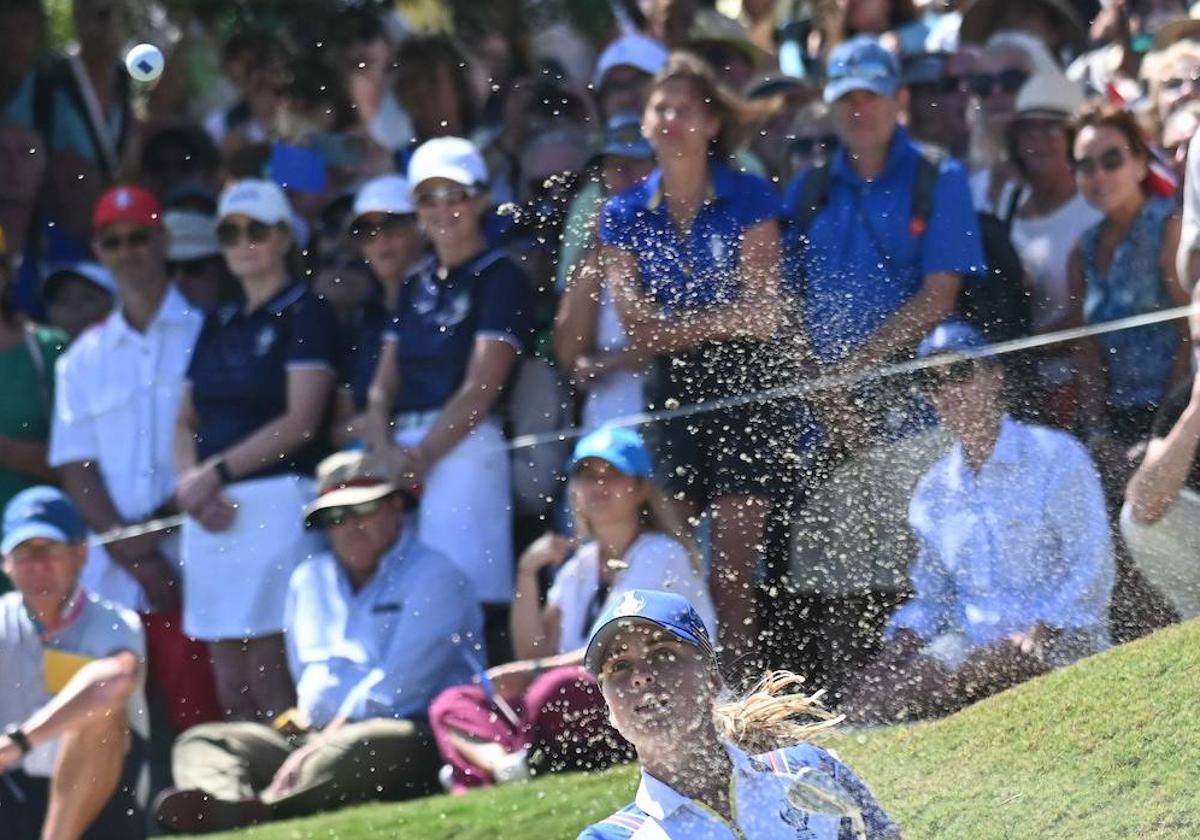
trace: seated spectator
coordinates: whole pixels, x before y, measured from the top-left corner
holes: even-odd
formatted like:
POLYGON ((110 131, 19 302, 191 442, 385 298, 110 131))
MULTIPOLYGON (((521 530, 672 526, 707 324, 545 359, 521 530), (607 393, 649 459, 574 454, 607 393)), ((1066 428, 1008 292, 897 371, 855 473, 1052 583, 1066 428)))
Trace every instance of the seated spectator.
MULTIPOLYGON (((1071 284, 1086 291, 1083 316, 1089 325, 1187 304, 1188 296, 1176 278, 1175 258, 1180 241, 1181 217, 1174 200, 1149 195, 1150 153, 1135 116, 1114 106, 1100 106, 1086 111, 1076 119, 1073 152, 1078 185, 1086 200, 1105 217, 1082 235, 1070 259, 1071 284)), ((1100 335, 1082 342, 1078 354, 1081 420, 1104 474, 1119 495, 1131 468, 1123 454, 1125 448, 1146 438, 1159 405, 1174 384, 1186 378, 1190 359, 1184 322, 1167 322, 1100 335)))
POLYGON ((275 136, 277 115, 284 103, 284 96, 289 80, 288 72, 289 52, 277 34, 250 30, 238 33, 227 42, 222 52, 222 70, 238 90, 241 99, 228 109, 217 110, 205 118, 204 127, 223 155, 230 156, 249 146, 267 142, 275 136))
POLYGON ((362 801, 400 799, 431 792, 437 785, 437 753, 424 715, 430 701, 444 687, 470 679, 471 661, 483 661, 481 611, 464 575, 452 563, 420 542, 406 514, 416 499, 386 478, 383 465, 361 452, 340 452, 325 459, 318 469, 319 495, 304 511, 307 526, 325 531, 333 550, 311 557, 294 570, 286 589, 285 627, 290 670, 298 689, 298 705, 284 728, 257 723, 215 723, 192 728, 175 743, 172 760, 176 789, 165 791, 154 806, 162 826, 182 832, 214 832, 279 818, 295 817, 362 801))
POLYGON ((596 618, 635 588, 670 590, 690 598, 711 633, 715 633, 715 616, 694 548, 683 545, 674 535, 683 531, 668 502, 651 481, 652 459, 639 435, 630 429, 608 426, 580 439, 572 458, 570 489, 580 539, 575 540, 550 532, 533 543, 520 559, 516 600, 512 615, 512 639, 518 661, 489 669, 482 684, 449 688, 432 705, 429 716, 443 757, 451 765, 454 791, 528 777, 532 757, 543 769, 596 769, 621 756, 624 746, 609 727, 596 681, 581 668, 586 637, 596 618), (544 606, 539 605, 540 575, 547 570, 557 571, 544 606))
POLYGON ((1058 56, 1081 54, 1087 46, 1087 30, 1073 4, 1059 0, 981 0, 972 4, 964 13, 960 34, 961 41, 966 44, 986 43, 997 32, 1011 31, 1027 34, 1038 39, 1050 54, 1058 56))
POLYGON ((470 77, 470 65, 452 39, 444 34, 415 34, 406 38, 397 49, 393 92, 399 104, 410 117, 413 136, 418 143, 442 136, 470 137, 477 123, 477 106, 470 77))
POLYGON ((0 547, 5 570, 18 589, 0 597, 0 670, 6 683, 0 694, 0 774, 0 811, 3 815, 3 835, 10 840, 46 840, 50 838, 144 838, 144 815, 136 797, 149 721, 142 697, 145 651, 142 629, 136 615, 87 593, 78 581, 87 556, 87 527, 72 503, 55 488, 40 486, 25 490, 9 502, 4 513, 4 537, 0 547))
POLYGON ((798 177, 814 166, 826 166, 836 151, 840 142, 834 130, 828 106, 821 99, 808 104, 797 115, 791 129, 792 138, 788 145, 788 183, 798 177))
MULTIPOLYGON (((632 352, 657 360, 658 376, 649 400, 654 407, 719 400, 760 390, 780 375, 765 345, 780 325, 778 194, 766 179, 735 170, 730 161, 746 127, 746 104, 717 83, 709 66, 688 53, 675 53, 653 82, 643 118, 643 131, 656 151, 658 166, 645 181, 608 200, 600 222, 601 266, 632 352)), ((790 408, 780 402, 736 406, 666 421, 659 429, 666 482, 689 517, 713 511, 713 597, 720 621, 721 639, 734 658, 756 651, 757 616, 755 575, 770 509, 791 491, 789 466, 795 425, 790 408)))
POLYGON ((629 349, 628 340, 618 314, 611 287, 605 283, 597 261, 597 224, 603 200, 626 191, 644 179, 653 168, 653 150, 641 132, 641 117, 636 114, 617 114, 609 120, 604 141, 593 158, 593 166, 598 166, 599 191, 589 213, 583 212, 578 198, 566 223, 559 259, 559 270, 568 259, 574 263, 565 274, 567 286, 559 302, 552 335, 555 360, 563 370, 571 372, 574 386, 585 393, 582 411, 582 428, 595 430, 607 422, 644 411, 646 403, 644 389, 648 360, 629 349))
POLYGON ((1151 135, 1158 136, 1171 113, 1187 102, 1200 98, 1200 44, 1191 39, 1179 41, 1160 51, 1151 52, 1142 63, 1141 76, 1147 88, 1147 95, 1152 107, 1148 115, 1152 128, 1151 135))
POLYGON ((96 262, 85 261, 52 268, 43 285, 42 295, 46 311, 48 325, 63 332, 73 341, 89 328, 104 321, 117 304, 117 286, 110 272, 96 262))
POLYGON ((192 307, 203 313, 214 311, 219 305, 235 299, 239 293, 236 281, 227 269, 216 234, 216 221, 215 212, 179 208, 165 210, 162 220, 167 236, 167 274, 177 290, 192 307))
MULTIPOLYGON (((1100 211, 1092 207, 1078 188, 1072 166, 1073 131, 1067 123, 1084 101, 1075 84, 1060 74, 1034 74, 1020 90, 1007 132, 1008 158, 1022 183, 1000 216, 1010 227, 1011 240, 1024 268, 1031 293, 1032 328, 1037 335, 1080 326, 1083 322, 1084 287, 1072 285, 1083 279, 1068 271, 1069 257, 1083 233, 1103 219, 1100 211)), ((1044 419, 1047 424, 1074 429, 1077 395, 1071 345, 1060 343, 1042 349, 1036 359, 1036 390, 1030 408, 1044 419)))
POLYGON ((1159 143, 1177 183, 1182 187, 1186 177, 1187 162, 1189 158, 1190 141, 1200 130, 1200 101, 1193 100, 1173 110, 1164 123, 1159 143))
POLYGON ((487 247, 482 223, 488 208, 488 171, 475 145, 459 137, 442 137, 426 142, 414 152, 408 171, 419 220, 434 250, 408 273, 383 344, 369 399, 369 441, 404 487, 421 489, 418 530, 423 541, 464 570, 485 607, 491 653, 501 661, 513 588, 511 469, 498 412, 520 356, 528 349, 532 307, 530 286, 523 272, 500 251, 487 247))
POLYGON ((915 140, 940 146, 956 158, 964 161, 969 154, 970 126, 968 121, 969 89, 966 71, 975 58, 969 53, 933 52, 921 52, 905 57, 902 66, 903 83, 909 93, 908 114, 908 129, 915 140))
MULTIPOLYGON (((1136 565, 1147 578, 1178 610, 1183 621, 1200 614, 1200 580, 1195 559, 1200 551, 1196 538, 1200 531, 1197 525, 1200 512, 1200 460, 1197 456, 1200 439, 1200 377, 1193 373, 1191 379, 1177 385, 1162 403, 1151 429, 1151 438, 1144 457, 1125 490, 1125 504, 1121 517, 1122 531, 1136 565)), ((1200 316, 1194 312, 1190 315, 1192 354, 1196 369, 1200 371, 1200 316)))
POLYGON ((220 156, 214 142, 202 127, 195 124, 162 128, 147 138, 141 152, 140 182, 164 204, 170 205, 176 197, 186 192, 215 191, 219 184, 220 156))
POLYGON ((46 442, 49 435, 54 403, 54 366, 68 340, 64 333, 31 323, 16 311, 13 304, 12 269, 3 229, 0 227, 0 382, 4 383, 3 409, 0 413, 0 505, 6 505, 11 498, 27 487, 53 479, 54 475, 46 461, 46 442))
POLYGON ((785 671, 765 675, 745 697, 732 698, 719 672, 712 642, 696 610, 680 594, 633 589, 599 617, 586 648, 585 665, 598 681, 614 727, 636 747, 642 774, 635 802, 583 831, 578 840, 614 840, 637 837, 686 839, 737 836, 751 838, 804 836, 829 840, 849 836, 871 840, 898 840, 901 832, 861 780, 834 756, 807 742, 812 735, 829 727, 828 714, 811 698, 794 690, 803 680, 785 671), (828 799, 831 789, 843 803, 848 818, 802 810, 786 795, 802 771, 828 799))
POLYGON ((820 100, 820 91, 813 81, 778 75, 769 75, 747 88, 746 95, 747 101, 764 104, 766 113, 760 128, 753 132, 747 152, 762 163, 770 180, 777 184, 786 184, 795 174, 791 167, 789 144, 795 136, 792 129, 807 106, 820 100))
POLYGON ((1109 601, 1115 574, 1107 516, 1098 476, 1085 448, 1065 432, 1011 420, 1002 408, 1003 366, 993 361, 969 357, 986 346, 980 332, 960 322, 950 321, 938 326, 920 346, 919 357, 945 362, 926 370, 927 392, 941 420, 957 438, 957 444, 920 480, 909 508, 909 522, 920 548, 910 574, 914 596, 890 618, 885 649, 863 674, 843 709, 855 720, 881 722, 944 713, 1107 647, 1109 601))
POLYGON ((187 516, 181 532, 184 587, 183 626, 187 635, 207 642, 212 657, 219 701, 225 716, 238 719, 270 718, 292 705, 293 689, 287 672, 282 633, 286 582, 295 566, 314 550, 314 537, 301 526, 298 512, 311 500, 313 471, 327 450, 325 427, 332 404, 338 348, 337 323, 331 308, 309 291, 288 269, 293 243, 290 204, 281 189, 270 181, 246 180, 232 183, 221 196, 217 234, 226 262, 241 287, 241 297, 207 315, 190 362, 175 431, 176 503, 187 516))

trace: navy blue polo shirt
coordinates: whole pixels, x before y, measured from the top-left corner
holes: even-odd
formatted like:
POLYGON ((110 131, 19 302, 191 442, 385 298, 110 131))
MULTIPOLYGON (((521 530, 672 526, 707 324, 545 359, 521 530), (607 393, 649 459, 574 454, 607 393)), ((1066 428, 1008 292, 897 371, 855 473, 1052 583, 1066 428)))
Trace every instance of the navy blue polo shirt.
MULTIPOLYGON (((838 151, 831 164, 831 181, 826 203, 810 224, 809 243, 798 259, 785 259, 784 288, 803 298, 810 340, 817 355, 824 360, 839 360, 863 344, 872 333, 918 292, 927 276, 938 273, 974 274, 984 270, 985 258, 966 175, 961 163, 949 157, 943 162, 932 198, 932 212, 923 236, 912 230, 912 196, 921 152, 903 128, 896 128, 883 171, 871 182, 864 181, 852 167, 844 148, 838 151)), ((796 217, 808 173, 803 173, 790 184, 785 199, 784 254, 795 254, 799 232, 787 229, 787 219, 796 217)))
POLYGON ((426 257, 411 270, 404 282, 391 325, 384 332, 384 340, 393 342, 400 373, 400 391, 393 409, 397 413, 440 410, 463 383, 476 338, 507 341, 520 353, 527 349, 532 329, 533 296, 529 281, 523 272, 500 250, 488 250, 448 272, 446 279, 438 279, 436 257, 426 257))
MULTIPOLYGON (((298 283, 293 283, 252 312, 243 312, 244 302, 240 300, 222 305, 206 317, 187 372, 198 419, 197 454, 203 460, 226 450, 287 411, 287 371, 298 366, 337 370, 339 343, 337 323, 333 308, 298 283)), ((319 436, 284 459, 245 478, 255 478, 288 473, 311 474, 328 449, 324 436, 319 436)))
POLYGON ((667 313, 736 301, 740 291, 739 262, 744 231, 766 220, 779 218, 782 208, 778 193, 769 181, 757 175, 738 172, 720 162, 711 162, 709 195, 686 233, 681 233, 669 216, 662 189, 662 172, 656 168, 646 180, 607 201, 602 214, 599 234, 601 243, 635 253, 644 287, 667 313))
POLYGON ((360 412, 366 409, 370 386, 378 365, 384 333, 393 321, 393 316, 385 304, 382 287, 376 283, 369 297, 352 313, 349 322, 342 328, 339 375, 339 384, 350 391, 355 408, 360 412))

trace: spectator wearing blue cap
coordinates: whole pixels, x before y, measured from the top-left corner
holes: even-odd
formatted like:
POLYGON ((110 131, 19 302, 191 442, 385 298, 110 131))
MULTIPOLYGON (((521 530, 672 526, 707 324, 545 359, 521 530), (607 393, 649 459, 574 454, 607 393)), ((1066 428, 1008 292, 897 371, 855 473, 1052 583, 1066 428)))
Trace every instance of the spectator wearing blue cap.
POLYGON ((149 726, 142 694, 146 643, 136 614, 95 597, 79 584, 86 557, 87 526, 75 506, 57 489, 39 485, 23 491, 8 503, 3 516, 4 537, 0 545, 5 570, 18 589, 0 597, 0 669, 5 685, 0 694, 0 811, 3 815, 3 836, 12 840, 38 840, 42 838, 144 838, 143 814, 136 793, 149 726))
POLYGON ((986 348, 984 338, 974 327, 953 320, 939 325, 920 346, 919 355, 934 364, 925 370, 926 393, 957 443, 919 482, 909 508, 909 523, 920 549, 909 574, 913 597, 890 618, 884 651, 866 670, 847 700, 847 713, 861 721, 893 722, 900 718, 944 713, 1109 646, 1108 612, 1115 571, 1104 499, 1096 469, 1083 444, 1061 430, 1016 421, 1005 414, 1002 402, 1003 368, 997 361, 973 358, 986 348))
MULTIPOLYGON (((879 365, 912 352, 930 330, 954 311, 964 274, 981 271, 985 262, 964 169, 959 162, 947 157, 929 158, 899 122, 907 101, 896 60, 875 38, 860 36, 836 46, 829 58, 824 93, 841 146, 827 167, 814 167, 791 183, 785 200, 786 254, 785 287, 801 301, 813 353, 822 364, 848 372, 879 365), (921 171, 932 164, 936 175, 929 209, 914 208, 914 196, 921 171)), ((847 405, 826 392, 823 404, 830 436, 865 426, 851 418, 847 405)), ((894 405, 897 401, 876 399, 868 402, 894 405)))
POLYGON ((638 433, 628 428, 605 427, 580 439, 571 460, 569 490, 580 534, 574 540, 551 531, 533 543, 520 559, 516 599, 512 613, 512 638, 518 661, 493 668, 477 684, 449 689, 431 706, 430 717, 442 754, 451 767, 453 788, 459 790, 528 776, 530 755, 541 753, 541 766, 551 769, 593 768, 622 754, 622 744, 609 728, 595 681, 580 667, 588 635, 599 616, 636 588, 666 589, 684 595, 695 603, 708 632, 715 630, 715 616, 695 548, 652 479, 651 456, 638 433), (554 569, 554 581, 541 607, 540 576, 554 569), (505 718, 509 706, 517 718, 505 718))
POLYGON ((312 499, 314 470, 327 449, 326 425, 331 410, 339 347, 336 317, 330 305, 318 298, 290 271, 289 257, 295 246, 291 206, 283 190, 272 181, 249 179, 232 182, 219 197, 217 236, 226 262, 242 290, 238 300, 220 306, 205 318, 191 358, 176 423, 174 455, 178 479, 174 495, 178 507, 188 515, 181 532, 184 589, 183 628, 188 635, 206 642, 212 657, 220 705, 232 719, 252 719, 288 708, 294 699, 282 638, 286 584, 292 570, 314 550, 314 538, 304 530, 299 511, 312 499))
POLYGON ((625 840, 629 838, 789 837, 800 836, 830 840, 851 836, 876 840, 896 840, 901 832, 864 784, 846 765, 824 750, 806 742, 811 735, 829 727, 828 715, 814 699, 797 691, 803 680, 787 671, 767 674, 742 698, 733 697, 719 673, 711 640, 696 610, 679 594, 640 589, 628 591, 599 618, 586 649, 585 665, 597 678, 615 728, 637 748, 642 775, 634 802, 581 832, 579 840, 625 840))
MULTIPOLYGON (((643 131, 655 149, 658 166, 645 181, 607 202, 600 224, 601 264, 632 350, 657 359, 657 382, 650 387, 649 402, 656 407, 722 400, 767 388, 778 379, 781 355, 764 350, 784 321, 779 284, 779 199, 772 185, 763 178, 734 169, 729 163, 744 130, 750 107, 719 85, 708 65, 688 53, 676 53, 653 82, 643 118, 643 131)), ((758 628, 755 579, 769 510, 792 491, 787 465, 793 454, 796 423, 790 405, 758 402, 668 420, 659 427, 664 480, 689 515, 713 511, 713 595, 722 629, 722 642, 738 656, 753 652, 758 628)))

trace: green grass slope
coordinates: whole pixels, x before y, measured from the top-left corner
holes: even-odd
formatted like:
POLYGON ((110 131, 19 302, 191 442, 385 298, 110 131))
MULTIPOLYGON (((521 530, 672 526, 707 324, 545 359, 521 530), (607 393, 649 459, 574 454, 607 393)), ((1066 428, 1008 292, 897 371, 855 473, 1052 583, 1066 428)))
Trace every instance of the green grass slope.
MULTIPOLYGON (((1200 838, 1200 622, 1174 627, 1000 695, 942 721, 829 739, 828 745, 861 774, 914 840, 971 840, 1047 838, 1100 840, 1136 838, 1200 838)), ((371 805, 299 821, 275 824, 224 837, 245 840, 359 840, 363 838, 573 838, 581 827, 629 801, 636 783, 633 768, 620 768, 602 775, 566 775, 463 797, 439 797, 398 805, 371 805)))

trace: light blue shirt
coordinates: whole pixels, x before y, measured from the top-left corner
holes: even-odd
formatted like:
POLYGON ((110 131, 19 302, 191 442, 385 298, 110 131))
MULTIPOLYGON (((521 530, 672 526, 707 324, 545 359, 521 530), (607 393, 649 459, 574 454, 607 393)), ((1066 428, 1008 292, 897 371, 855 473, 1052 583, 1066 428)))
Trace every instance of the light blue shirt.
POLYGON ((297 686, 298 706, 313 726, 322 727, 341 714, 354 721, 370 718, 424 716, 432 699, 444 688, 469 682, 474 674, 462 649, 483 662, 482 610, 464 574, 446 558, 420 543, 407 530, 383 558, 374 576, 357 593, 333 554, 321 554, 301 564, 291 576, 284 622, 291 673, 297 686))
POLYGON ((1012 633, 1030 631, 1038 622, 1053 628, 1083 632, 1098 648, 1108 645, 1107 618, 1115 571, 1105 502, 1097 472, 1086 449, 1075 438, 1059 430, 1021 423, 1005 417, 992 455, 977 472, 966 462, 960 443, 934 465, 919 483, 909 508, 909 524, 919 544, 919 554, 909 574, 916 595, 893 615, 888 628, 889 637, 905 627, 928 641, 944 633, 962 633, 973 647, 987 646, 1012 633))
POLYGON ((864 783, 845 765, 825 751, 807 743, 753 757, 729 743, 724 744, 733 763, 731 805, 736 825, 731 825, 712 810, 683 795, 643 770, 634 803, 582 831, 578 840, 664 840, 669 837, 690 840, 841 840, 853 837, 850 819, 806 812, 789 803, 786 793, 800 767, 816 768, 834 779, 860 807, 869 840, 886 840, 900 837, 900 830, 881 807, 864 783))

